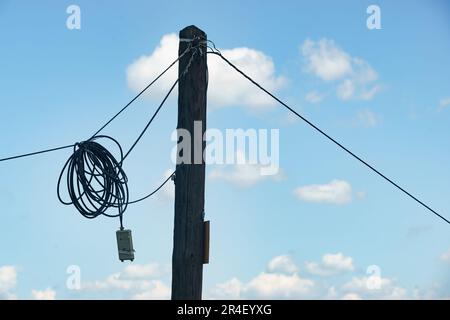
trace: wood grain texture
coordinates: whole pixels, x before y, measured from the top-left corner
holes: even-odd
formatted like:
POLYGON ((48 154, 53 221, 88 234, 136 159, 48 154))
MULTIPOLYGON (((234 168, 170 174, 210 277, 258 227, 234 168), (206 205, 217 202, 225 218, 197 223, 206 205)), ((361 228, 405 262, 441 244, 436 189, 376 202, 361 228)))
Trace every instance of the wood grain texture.
MULTIPOLYGON (((202 137, 206 129, 207 63, 206 54, 197 54, 191 64, 188 72, 180 78, 179 85, 178 108, 178 121, 177 128, 183 128, 191 132, 191 164, 177 164, 175 182, 175 209, 172 266, 172 300, 198 300, 202 298, 202 287, 204 248, 203 222, 205 182, 205 164, 202 156, 200 164, 192 164, 194 159, 194 121, 201 121, 202 137)), ((191 39, 196 36, 200 36, 206 39, 206 34, 195 26, 190 26, 180 31, 180 39, 191 39)), ((191 57, 191 53, 187 53, 179 62, 179 76, 183 72, 191 57)), ((185 51, 188 45, 187 41, 179 43, 179 54, 185 51)), ((199 144, 203 153, 206 144, 202 140, 199 144)))

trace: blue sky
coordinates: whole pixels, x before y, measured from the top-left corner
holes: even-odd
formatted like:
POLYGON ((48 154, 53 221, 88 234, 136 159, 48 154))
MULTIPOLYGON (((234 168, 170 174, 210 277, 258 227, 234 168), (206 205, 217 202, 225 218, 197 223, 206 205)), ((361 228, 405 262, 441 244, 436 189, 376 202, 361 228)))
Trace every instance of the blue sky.
MULTIPOLYGON (((108 118, 132 98, 136 89, 131 67, 160 62, 154 54, 156 48, 167 49, 161 42, 191 23, 201 27, 224 53, 259 53, 249 66, 262 65, 253 72, 286 102, 445 216, 450 217, 450 150, 448 146, 450 113, 450 7, 446 1, 287 1, 231 1, 223 2, 201 1, 194 5, 187 1, 135 1, 126 5, 119 1, 33 2, 0 0, 0 38, 1 42, 0 157, 71 143, 88 138, 108 118), (81 30, 66 29, 67 7, 73 3, 81 8, 81 30), (366 8, 373 3, 381 8, 381 30, 368 30, 366 8)), ((281 180, 261 179, 247 185, 238 179, 207 179, 205 212, 212 224, 211 263, 204 268, 204 296, 208 298, 450 298, 450 227, 398 191, 301 122, 290 119, 285 110, 275 105, 263 106, 243 97, 258 93, 249 87, 236 96, 220 97, 223 73, 210 78, 208 128, 279 128, 281 180), (313 201, 298 192, 319 185, 333 189, 335 179, 351 187, 347 201, 313 201), (367 267, 377 265, 381 272, 381 289, 367 289, 367 267)), ((56 196, 56 183, 60 170, 71 152, 67 150, 0 164, 0 194, 4 249, 0 257, 0 298, 165 298, 169 295, 173 223, 173 202, 167 192, 127 210, 124 224, 133 230, 137 258, 132 265, 117 260, 115 237, 118 219, 84 219, 74 208, 60 205, 56 196), (67 290, 67 266, 80 266, 82 290, 67 290)), ((172 98, 125 164, 133 199, 146 193, 160 183, 166 171, 173 167, 169 154, 174 144, 169 138, 176 125, 176 100, 172 98)), ((126 147, 134 140, 156 106, 161 88, 139 101, 105 131, 126 147)), ((237 169, 208 166, 208 172, 237 169)), ((165 65, 151 65, 151 73, 160 70, 165 65)), ((211 66, 219 63, 208 57, 211 66)), ((242 88, 229 86, 231 92, 242 88)))

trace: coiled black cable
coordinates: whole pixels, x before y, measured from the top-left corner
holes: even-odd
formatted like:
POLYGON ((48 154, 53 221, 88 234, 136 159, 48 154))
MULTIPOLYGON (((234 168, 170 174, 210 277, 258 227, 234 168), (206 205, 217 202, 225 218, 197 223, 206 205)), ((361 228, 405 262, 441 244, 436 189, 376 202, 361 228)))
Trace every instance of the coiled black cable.
POLYGON ((123 229, 122 216, 127 207, 129 199, 129 192, 127 184, 128 180, 126 175, 122 167, 122 163, 124 155, 121 147, 117 140, 109 136, 101 135, 92 138, 86 141, 75 144, 73 153, 66 162, 59 177, 57 187, 57 194, 60 201, 66 205, 74 205, 79 212, 85 217, 91 219, 95 218, 100 215, 104 215, 110 217, 119 217, 121 226, 123 229), (120 156, 119 161, 102 145, 95 140, 104 139, 114 143, 119 150, 120 156), (61 191, 62 178, 66 172, 66 186, 70 201, 62 199, 60 189, 61 191), (106 213, 106 210, 112 207, 118 208, 118 213, 114 214, 106 213))
POLYGON ((133 201, 129 201, 128 179, 122 167, 124 161, 135 147, 149 127, 178 83, 180 78, 175 81, 166 94, 164 98, 146 125, 132 145, 125 154, 118 141, 107 135, 96 135, 104 128, 142 93, 183 56, 188 52, 193 52, 181 76, 185 75, 202 44, 198 43, 194 46, 190 45, 170 66, 137 96, 103 126, 89 140, 73 145, 73 153, 66 162, 60 174, 57 185, 57 193, 59 201, 66 205, 73 205, 85 217, 91 219, 103 215, 110 217, 120 217, 120 228, 123 229, 123 214, 129 204, 140 202, 150 197, 163 187, 172 177, 175 173, 171 174, 158 188, 148 195, 133 201), (95 140, 104 139, 114 143, 118 148, 120 155, 119 161, 102 145, 95 140), (63 174, 66 174, 66 188, 71 201, 63 200, 61 196, 61 186, 63 174), (110 207, 119 209, 117 214, 105 213, 110 207))
MULTIPOLYGON (((120 228, 123 229, 123 215, 129 203, 135 203, 143 200, 154 194, 154 192, 144 197, 134 201, 129 201, 128 179, 122 167, 123 162, 137 144, 149 127, 177 84, 179 80, 178 78, 171 87, 149 121, 125 155, 118 141, 109 136, 103 135, 95 136, 81 143, 76 143, 73 147, 73 153, 66 162, 60 174, 57 185, 57 193, 59 201, 66 205, 74 205, 77 210, 86 218, 92 219, 102 215, 110 217, 119 217, 120 221, 120 228), (102 138, 112 141, 118 148, 120 153, 119 161, 103 146, 95 141, 102 138), (62 178, 65 173, 67 173, 66 183, 67 191, 71 201, 66 201, 62 199, 60 190, 62 178), (105 211, 111 207, 118 208, 118 214, 110 214, 105 211)), ((164 184, 170 179, 166 179, 164 184)), ((163 186, 161 185, 157 190, 163 186)))

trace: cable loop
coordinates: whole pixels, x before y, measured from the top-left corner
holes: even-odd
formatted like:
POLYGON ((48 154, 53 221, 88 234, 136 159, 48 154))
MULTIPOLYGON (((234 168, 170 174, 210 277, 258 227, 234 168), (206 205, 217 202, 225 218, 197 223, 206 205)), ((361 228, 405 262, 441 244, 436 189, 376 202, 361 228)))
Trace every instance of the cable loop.
POLYGON ((102 135, 93 138, 86 141, 75 144, 74 151, 65 164, 58 179, 57 190, 58 199, 64 204, 69 205, 74 205, 77 210, 85 217, 91 219, 100 215, 104 215, 110 217, 120 217, 126 209, 129 201, 128 179, 122 167, 123 153, 121 146, 114 138, 102 135), (114 143, 119 152, 119 161, 104 146, 96 141, 100 139, 104 139, 114 143), (61 185, 64 180, 70 200, 64 200, 61 195, 61 185), (118 213, 114 214, 106 213, 106 210, 112 207, 118 209, 118 213), (62 179, 65 173, 66 179, 62 179))

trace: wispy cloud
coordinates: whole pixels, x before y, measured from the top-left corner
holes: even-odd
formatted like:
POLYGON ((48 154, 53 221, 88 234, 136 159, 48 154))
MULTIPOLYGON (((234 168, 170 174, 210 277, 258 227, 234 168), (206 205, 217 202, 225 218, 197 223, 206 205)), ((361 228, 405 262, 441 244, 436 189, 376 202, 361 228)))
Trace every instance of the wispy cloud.
POLYGON ((268 264, 267 268, 269 272, 278 272, 290 274, 294 273, 298 271, 298 268, 290 255, 280 255, 280 256, 274 257, 268 264))
POLYGON ((353 264, 353 258, 339 254, 325 254, 322 260, 314 270, 320 267, 322 277, 323 272, 327 271, 326 275, 335 274, 346 272, 352 277, 342 284, 338 283, 330 284, 331 279, 321 277, 314 280, 300 275, 298 267, 288 255, 275 256, 268 264, 267 271, 259 273, 246 282, 234 277, 227 281, 216 285, 209 290, 206 298, 221 299, 302 299, 308 298, 329 299, 359 300, 364 299, 407 299, 412 297, 405 288, 397 284, 396 280, 376 275, 364 276, 354 275, 356 268, 353 264), (274 265, 281 266, 274 269, 269 266, 274 265))
POLYGON ((17 297, 10 291, 15 288, 17 284, 17 276, 18 272, 17 267, 9 265, 5 266, 1 266, 0 269, 0 299, 14 299, 17 297))
POLYGON ((266 181, 273 181, 277 182, 282 180, 284 178, 283 171, 279 169, 278 173, 274 175, 266 175, 262 174, 264 166, 260 164, 249 164, 243 152, 238 150, 236 153, 237 163, 233 165, 229 165, 222 168, 217 168, 212 170, 209 175, 208 178, 212 180, 219 180, 227 182, 240 187, 249 187, 261 182, 266 181))
POLYGON ((363 59, 352 56, 336 45, 334 41, 325 38, 315 41, 309 39, 305 40, 301 47, 301 52, 305 60, 305 70, 326 82, 338 82, 336 94, 339 99, 344 100, 354 99, 365 100, 370 100, 380 91, 381 87, 377 82, 378 76, 377 72, 363 59))
POLYGON ((407 298, 407 290, 404 288, 396 285, 394 280, 389 278, 384 278, 380 276, 372 277, 374 276, 363 276, 361 277, 354 277, 349 281, 343 285, 341 291, 344 292, 344 298, 369 299, 390 299, 394 300, 403 299, 407 298))
POLYGON ((305 298, 312 295, 315 288, 315 281, 300 277, 297 271, 297 267, 289 256, 284 255, 275 257, 268 263, 267 272, 262 272, 247 282, 242 282, 236 278, 232 278, 231 280, 218 284, 210 290, 209 297, 216 299, 292 299, 305 298))
POLYGON ((305 97, 305 100, 310 103, 315 104, 319 103, 324 99, 325 95, 320 93, 317 91, 311 91, 307 93, 305 97))
POLYGON ((294 195, 299 199, 308 202, 321 203, 325 203, 341 205, 351 202, 352 198, 352 187, 347 181, 335 179, 328 183, 324 184, 316 184, 303 186, 299 187, 294 190, 294 195))
POLYGON ((332 254, 331 252, 327 254, 323 255, 321 262, 305 262, 306 270, 310 273, 314 275, 324 276, 328 276, 335 275, 340 273, 352 271, 355 269, 353 264, 353 260, 351 257, 345 256, 341 253, 332 254))
POLYGON ((441 111, 449 107, 450 105, 450 97, 444 97, 446 98, 442 98, 439 102, 439 111, 441 111))
POLYGON ((306 67, 308 72, 312 73, 324 81, 329 81, 342 79, 342 78, 351 74, 353 70, 352 69, 351 57, 345 52, 335 45, 334 41, 326 39, 322 39, 316 42, 309 39, 306 39, 301 47, 301 51, 307 62, 306 67))
POLYGON ((379 118, 378 117, 374 112, 369 109, 365 108, 366 109, 359 110, 357 113, 357 123, 362 126, 372 128, 377 126, 379 122, 379 118))
POLYGON ((56 298, 56 291, 51 288, 47 288, 43 290, 37 290, 33 289, 31 294, 32 294, 33 299, 38 300, 55 300, 56 298))
POLYGON ((450 249, 448 249, 448 250, 440 255, 440 260, 442 261, 450 264, 450 249))
POLYGON ((81 293, 98 292, 96 293, 110 294, 116 292, 125 293, 128 299, 168 299, 170 296, 170 288, 159 278, 168 272, 168 268, 156 263, 151 263, 147 265, 140 265, 136 264, 125 267, 121 272, 114 273, 106 277, 105 279, 82 283, 81 293))

